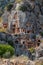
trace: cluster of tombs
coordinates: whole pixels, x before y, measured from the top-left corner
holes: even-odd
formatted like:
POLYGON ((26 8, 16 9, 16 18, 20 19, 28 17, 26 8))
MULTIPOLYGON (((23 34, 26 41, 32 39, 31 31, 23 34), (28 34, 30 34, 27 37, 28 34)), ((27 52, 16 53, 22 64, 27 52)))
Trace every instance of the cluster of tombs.
POLYGON ((14 40, 16 48, 18 49, 19 48, 23 48, 22 47, 26 49, 33 47, 39 46, 40 44, 40 39, 36 40, 35 32, 37 31, 37 28, 33 27, 33 23, 29 21, 29 20, 28 16, 25 15, 29 13, 27 13, 25 14, 24 12, 20 11, 16 11, 12 10, 10 15, 6 10, 5 12, 2 16, 3 20, 2 25, 3 23, 3 27, 6 29, 6 33, 10 34, 9 33, 17 36, 15 38, 17 39, 14 40), (16 47, 18 46, 18 48, 16 47), (26 17, 27 17, 27 18, 26 19, 26 17), (20 43, 20 44, 19 45, 19 43, 20 43), (23 47, 23 45, 24 45, 24 46, 23 47))
MULTIPOLYGON (((21 43, 21 46, 20 47, 22 46, 22 44, 25 44, 25 45, 27 48, 30 48, 30 47, 35 47, 40 44, 39 43, 37 44, 37 42, 35 38, 35 34, 34 33, 37 32, 37 27, 35 27, 33 26, 34 22, 32 22, 29 20, 28 16, 31 16, 27 13, 26 14, 24 12, 21 11, 15 11, 15 10, 12 10, 11 13, 9 13, 6 10, 5 13, 2 15, 3 21, 2 23, 4 28, 6 28, 6 31, 7 33, 10 33, 14 35, 18 35, 19 37, 18 36, 15 43, 18 43, 18 42, 21 43), (27 14, 27 15, 26 14, 27 14), (28 16, 27 15, 28 15, 28 16), (20 36, 19 35, 20 35, 20 36)), ((40 42, 40 40, 38 40, 40 42)))
MULTIPOLYGON (((11 13, 10 13, 6 11, 5 12, 2 16, 3 22, 2 20, 2 25, 0 26, 4 27, 5 30, 6 28, 6 32, 14 34, 18 34, 25 33, 23 34, 28 33, 32 33, 30 32, 36 33, 40 31, 43 27, 43 24, 42 23, 40 24, 36 22, 38 20, 34 18, 35 14, 34 16, 34 13, 29 13, 27 12, 25 13, 21 11, 12 10, 11 13), (33 16, 34 17, 32 17, 32 16, 33 16), (35 20, 34 21, 34 19, 35 19, 35 20), (37 24, 38 24, 38 25, 37 26, 37 24), (39 31, 39 29, 40 29, 40 30, 39 31)), ((40 17, 38 18, 43 18, 43 17, 38 16, 40 17)))
MULTIPOLYGON (((13 36, 17 36, 15 38, 17 39, 14 39, 15 45, 19 47, 19 45, 20 45, 20 48, 22 48, 22 45, 24 49, 24 46, 23 45, 25 45, 27 50, 28 48, 32 47, 35 47, 40 45, 40 43, 41 43, 39 38, 40 38, 40 35, 39 36, 38 40, 37 38, 36 40, 36 35, 38 35, 39 33, 43 28, 43 21, 42 23, 43 19, 43 16, 40 14, 38 17, 38 19, 35 15, 34 12, 29 13, 31 12, 23 12, 19 10, 12 9, 10 13, 9 12, 5 10, 4 14, 2 16, 2 21, 3 19, 2 24, 0 28, 3 27, 5 27, 3 28, 7 30, 5 32, 12 35, 13 33, 13 36), (19 44, 19 43, 20 43, 20 44, 19 44)), ((35 11, 36 11, 36 10, 35 9, 35 11)), ((8 38, 9 38, 9 37, 8 36, 8 38)))
POLYGON ((14 42, 15 44, 14 43, 15 51, 16 56, 18 56, 22 54, 26 55, 31 59, 35 59, 35 55, 36 57, 38 53, 38 57, 42 57, 43 55, 42 51, 43 51, 43 50, 42 48, 41 50, 41 46, 43 49, 43 44, 42 42, 41 44, 41 40, 38 38, 34 38, 35 35, 33 34, 31 39, 29 34, 24 34, 16 36, 16 38, 14 42), (30 48, 34 48, 35 49, 33 53, 36 53, 32 56, 29 50, 30 48), (38 52, 37 49, 37 48, 39 48, 38 52), (40 45, 42 44, 42 46, 40 45), (39 50, 40 50, 40 51, 39 52, 39 50), (34 56, 34 57, 33 58, 33 56, 34 56))

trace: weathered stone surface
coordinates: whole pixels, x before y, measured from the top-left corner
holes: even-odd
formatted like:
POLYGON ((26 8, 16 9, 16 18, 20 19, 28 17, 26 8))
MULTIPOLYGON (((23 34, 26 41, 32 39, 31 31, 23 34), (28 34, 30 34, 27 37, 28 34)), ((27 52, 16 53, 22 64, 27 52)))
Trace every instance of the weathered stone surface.
POLYGON ((38 65, 43 64, 43 57, 38 59, 39 60, 35 60, 33 61, 29 60, 29 58, 25 56, 18 56, 20 57, 15 57, 8 59, 0 58, 0 65, 38 65))

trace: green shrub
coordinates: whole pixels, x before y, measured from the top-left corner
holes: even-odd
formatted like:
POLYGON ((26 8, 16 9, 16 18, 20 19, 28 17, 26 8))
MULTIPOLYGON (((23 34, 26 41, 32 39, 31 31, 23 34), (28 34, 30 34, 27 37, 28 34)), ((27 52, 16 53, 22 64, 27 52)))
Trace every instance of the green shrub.
POLYGON ((2 55, 4 56, 2 57, 7 58, 11 57, 11 56, 10 52, 4 52, 6 53, 2 55))
POLYGON ((28 11, 32 11, 32 7, 26 0, 21 6, 20 5, 18 9, 24 12, 28 11))
POLYGON ((4 45, 0 44, 0 57, 5 57, 3 56, 8 57, 6 56, 11 55, 9 57, 13 55, 14 53, 14 48, 9 45, 2 44, 4 45))
POLYGON ((12 46, 13 48, 14 46, 14 44, 12 40, 8 40, 8 44, 12 46))
POLYGON ((25 6, 20 6, 19 9, 20 10, 24 12, 27 11, 27 7, 25 6))
POLYGON ((42 35, 40 36, 43 36, 43 32, 39 33, 42 35))
POLYGON ((12 9, 13 5, 14 4, 10 3, 7 5, 7 10, 10 11, 12 9))
POLYGON ((35 49, 33 47, 29 49, 31 53, 34 53, 35 51, 35 49))

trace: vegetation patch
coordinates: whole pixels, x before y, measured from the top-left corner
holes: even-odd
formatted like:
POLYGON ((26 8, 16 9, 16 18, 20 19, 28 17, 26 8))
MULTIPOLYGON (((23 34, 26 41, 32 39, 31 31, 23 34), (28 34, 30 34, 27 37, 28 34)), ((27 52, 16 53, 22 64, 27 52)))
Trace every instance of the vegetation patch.
POLYGON ((43 36, 43 32, 39 33, 42 35, 40 36, 43 36))
POLYGON ((12 3, 11 3, 7 5, 7 10, 10 11, 12 9, 13 5, 12 3))
POLYGON ((3 44, 4 45, 0 44, 0 57, 8 58, 12 56, 13 54, 14 56, 14 48, 12 46, 3 44))
POLYGON ((29 49, 31 53, 34 53, 35 51, 35 49, 33 47, 29 49))

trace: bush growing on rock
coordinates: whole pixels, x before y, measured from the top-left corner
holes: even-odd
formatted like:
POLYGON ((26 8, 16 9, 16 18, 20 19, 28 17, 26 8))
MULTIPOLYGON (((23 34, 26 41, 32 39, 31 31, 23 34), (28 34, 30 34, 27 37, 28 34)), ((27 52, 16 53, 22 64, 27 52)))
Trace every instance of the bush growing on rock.
POLYGON ((19 7, 19 11, 20 10, 24 12, 33 10, 32 9, 32 8, 30 4, 26 1, 27 2, 25 2, 19 7))
POLYGON ((35 51, 35 49, 33 47, 29 49, 31 53, 34 53, 35 51))
POLYGON ((14 48, 9 45, 2 44, 4 45, 0 44, 0 57, 6 57, 4 58, 11 57, 14 53, 14 48))
POLYGON ((43 32, 39 33, 42 35, 40 36, 43 36, 43 32))
POLYGON ((12 9, 13 5, 13 3, 12 5, 11 3, 7 5, 7 10, 10 11, 12 9))

